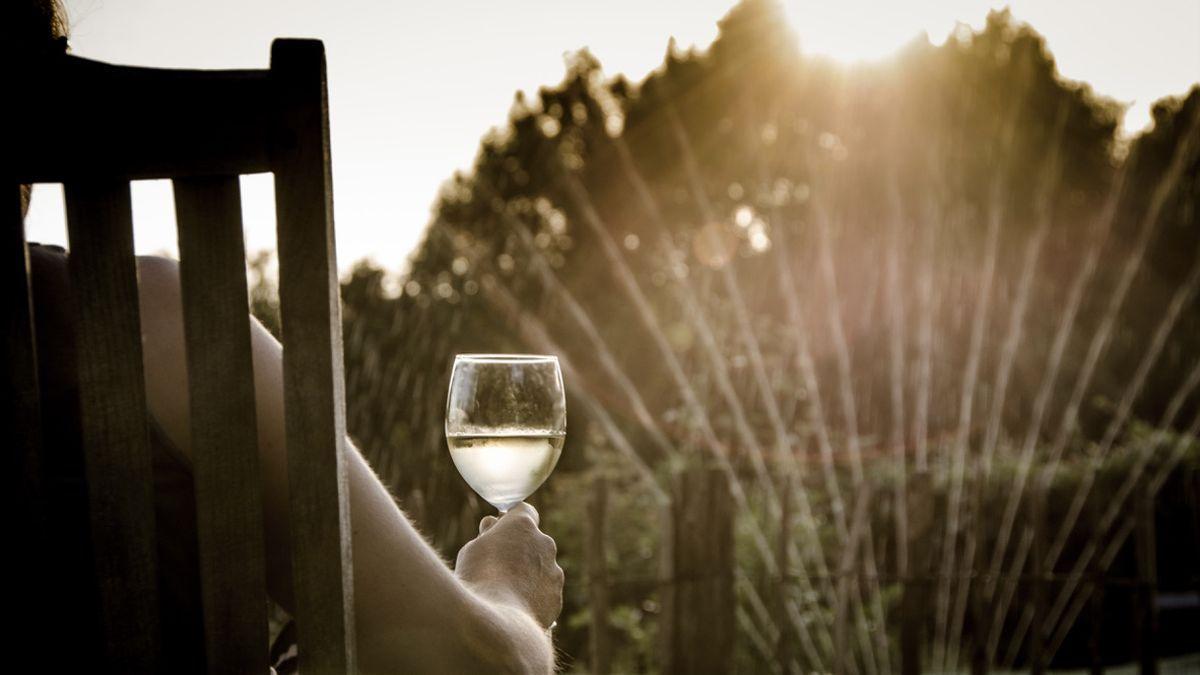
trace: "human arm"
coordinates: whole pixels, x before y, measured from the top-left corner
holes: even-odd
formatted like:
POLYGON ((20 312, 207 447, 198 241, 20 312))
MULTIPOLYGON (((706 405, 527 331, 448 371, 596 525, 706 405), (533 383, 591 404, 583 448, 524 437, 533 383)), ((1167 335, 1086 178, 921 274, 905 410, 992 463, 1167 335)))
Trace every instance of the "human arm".
MULTIPOLYGON (((537 530, 536 512, 518 508, 489 528, 460 555, 459 575, 454 574, 415 530, 358 451, 346 440, 354 568, 356 627, 360 667, 365 672, 407 671, 424 672, 549 672, 554 661, 546 627, 561 606, 562 571, 554 562, 554 542, 537 530)), ((139 289, 147 394, 150 410, 173 443, 190 459, 191 445, 182 310, 177 263, 163 258, 139 257, 139 289)), ((283 407, 282 346, 256 321, 251 322, 251 331, 260 462, 262 467, 268 587, 273 598, 286 607, 291 607, 289 512, 283 407)))

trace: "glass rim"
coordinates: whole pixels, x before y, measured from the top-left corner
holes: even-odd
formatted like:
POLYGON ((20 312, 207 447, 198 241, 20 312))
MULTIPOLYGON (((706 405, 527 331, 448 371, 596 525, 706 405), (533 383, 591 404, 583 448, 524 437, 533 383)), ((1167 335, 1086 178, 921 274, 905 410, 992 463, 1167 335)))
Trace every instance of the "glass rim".
POLYGON ((499 363, 519 363, 558 362, 557 355, 531 354, 466 353, 468 354, 457 354, 454 362, 499 363))

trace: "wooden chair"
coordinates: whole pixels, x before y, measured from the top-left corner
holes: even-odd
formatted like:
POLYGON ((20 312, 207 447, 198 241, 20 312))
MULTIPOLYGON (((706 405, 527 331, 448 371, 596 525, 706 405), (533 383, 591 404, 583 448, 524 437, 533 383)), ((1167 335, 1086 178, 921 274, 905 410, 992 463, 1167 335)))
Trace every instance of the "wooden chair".
POLYGON ((272 45, 270 70, 188 71, 115 66, 68 55, 52 56, 17 73, 9 132, 0 267, 7 362, 0 390, 16 440, 4 464, 6 515, 21 533, 36 536, 41 494, 38 474, 41 428, 28 259, 17 186, 24 183, 62 182, 66 199, 72 285, 75 290, 82 429, 106 664, 99 669, 122 673, 161 672, 151 472, 131 221, 130 180, 171 178, 175 190, 194 448, 194 468, 207 665, 210 673, 264 673, 268 672, 263 530, 238 174, 273 172, 275 181, 296 626, 302 673, 350 673, 355 667, 348 490, 346 481, 342 339, 334 240, 324 49, 318 40, 278 40, 272 45))

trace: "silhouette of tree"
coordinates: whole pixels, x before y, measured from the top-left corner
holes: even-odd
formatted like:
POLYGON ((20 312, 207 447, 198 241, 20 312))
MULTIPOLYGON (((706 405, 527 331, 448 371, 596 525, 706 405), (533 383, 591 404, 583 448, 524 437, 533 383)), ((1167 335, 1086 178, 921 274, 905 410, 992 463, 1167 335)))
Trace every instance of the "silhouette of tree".
MULTIPOLYGON (((809 416, 818 396, 833 434, 871 439, 867 451, 888 455, 891 403, 894 303, 903 317, 904 395, 910 420, 921 394, 920 324, 927 317, 933 339, 927 439, 944 444, 955 432, 979 303, 986 303, 971 436, 972 456, 978 454, 1004 365, 1003 344, 1016 311, 1023 327, 1002 410, 1002 433, 1021 442, 1073 284, 1095 244, 1101 261, 1082 299, 1040 437, 1050 443, 1120 278, 1130 248, 1175 155, 1195 126, 1200 90, 1156 105, 1154 128, 1124 148, 1117 135, 1121 106, 1059 76, 1042 37, 1004 12, 992 12, 981 31, 960 30, 940 47, 916 40, 887 62, 846 66, 805 54, 770 0, 743 0, 720 23, 719 36, 708 50, 683 52, 671 42, 661 67, 640 83, 605 76, 596 57, 584 50, 569 57, 563 81, 529 99, 517 93, 508 125, 485 136, 471 172, 453 175, 442 187, 432 221, 403 280, 363 265, 344 284, 349 429, 408 509, 448 554, 472 535, 481 506, 450 467, 441 433, 449 364, 458 352, 540 351, 528 331, 542 331, 575 369, 568 383, 571 430, 559 473, 615 462, 601 434, 593 434, 580 394, 601 404, 653 471, 669 471, 666 451, 653 440, 659 429, 685 461, 699 461, 696 425, 659 345, 666 344, 679 360, 721 439, 736 439, 735 420, 704 344, 708 330, 762 446, 774 446, 768 399, 773 397, 799 457, 816 453, 809 416), (797 369, 798 345, 787 307, 795 292, 821 392, 808 391, 797 369), (589 329, 632 383, 660 429, 646 428, 621 383, 613 379, 589 329), (853 430, 842 412, 839 390, 845 360, 857 410, 853 430), (655 321, 648 326, 612 257, 626 264, 655 321), (768 382, 764 392, 747 334, 754 335, 768 382), (1020 312, 1023 270, 1033 262, 1025 312, 1020 312), (1110 229, 1104 214, 1127 171, 1110 229), (782 287, 780 260, 788 261, 794 283, 782 287), (593 325, 579 325, 576 307, 593 325)), ((1198 153, 1193 152, 1163 207, 1139 274, 1118 314, 1113 340, 1102 353, 1081 411, 1084 436, 1070 439, 1067 460, 1104 432, 1169 302, 1197 260, 1198 153)), ((1134 418, 1157 423, 1186 370, 1200 354, 1200 300, 1191 297, 1137 401, 1134 418)), ((584 648, 569 626, 563 636, 567 653, 584 648)), ((749 449, 731 441, 728 447, 738 465, 749 449)), ((910 428, 904 440, 910 454, 920 440, 910 428)))

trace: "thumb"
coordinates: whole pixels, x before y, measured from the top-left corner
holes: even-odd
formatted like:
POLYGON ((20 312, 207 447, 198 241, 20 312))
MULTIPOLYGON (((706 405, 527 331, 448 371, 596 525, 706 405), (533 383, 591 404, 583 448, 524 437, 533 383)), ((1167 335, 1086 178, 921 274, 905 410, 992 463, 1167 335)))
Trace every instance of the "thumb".
POLYGON ((489 515, 483 518, 480 522, 479 529, 479 534, 482 534, 492 527, 498 520, 495 516, 489 515))

